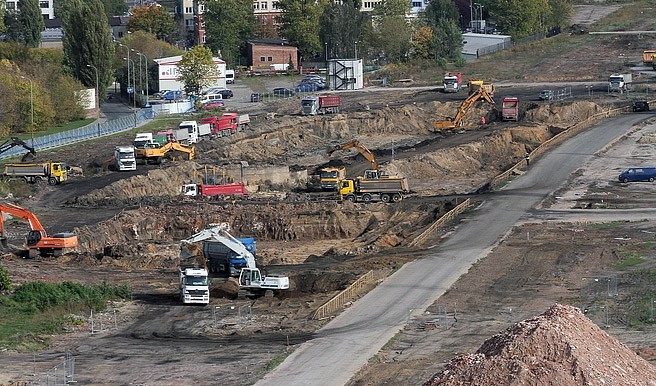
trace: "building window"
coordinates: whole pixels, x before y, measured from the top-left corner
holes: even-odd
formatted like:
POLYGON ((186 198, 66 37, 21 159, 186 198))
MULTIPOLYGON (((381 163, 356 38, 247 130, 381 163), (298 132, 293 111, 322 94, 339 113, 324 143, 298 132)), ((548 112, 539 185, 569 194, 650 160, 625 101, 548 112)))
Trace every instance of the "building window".
POLYGON ((185 7, 185 14, 193 14, 193 7, 185 7))
POLYGON ((259 3, 255 2, 257 3, 253 3, 253 9, 255 10, 259 10, 259 3))
POLYGON ((45 8, 45 9, 49 8, 49 2, 47 1, 42 1, 38 2, 40 3, 40 8, 45 8))
POLYGON ((273 61, 271 56, 270 55, 267 59, 268 62, 272 62, 273 61))
POLYGON ((205 4, 203 3, 204 4, 199 4, 199 13, 201 13, 201 14, 205 12, 206 8, 205 4))
POLYGON ((266 60, 267 59, 263 56, 260 57, 260 62, 265 62, 266 60))
POLYGON ((412 2, 411 5, 413 7, 422 7, 422 2, 412 2))
POLYGON ((194 20, 192 19, 188 19, 184 21, 186 22, 185 23, 186 27, 194 27, 194 20))
POLYGON ((278 3, 279 2, 276 1, 272 2, 272 9, 276 10, 279 9, 278 4, 278 3))
POLYGON ((11 2, 7 2, 6 5, 6 9, 9 10, 15 10, 16 8, 16 3, 11 2))
POLYGON ((267 8, 267 4, 266 2, 262 2, 261 4, 261 8, 259 9, 266 10, 267 8))

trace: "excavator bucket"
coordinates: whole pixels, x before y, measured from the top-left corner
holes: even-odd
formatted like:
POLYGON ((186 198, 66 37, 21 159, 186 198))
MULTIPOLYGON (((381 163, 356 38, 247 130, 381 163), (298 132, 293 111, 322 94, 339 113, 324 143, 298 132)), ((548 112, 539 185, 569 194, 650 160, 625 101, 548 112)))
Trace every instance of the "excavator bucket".
POLYGON ((435 124, 435 128, 440 129, 448 129, 455 128, 456 126, 453 121, 442 121, 440 122, 436 122, 435 124))

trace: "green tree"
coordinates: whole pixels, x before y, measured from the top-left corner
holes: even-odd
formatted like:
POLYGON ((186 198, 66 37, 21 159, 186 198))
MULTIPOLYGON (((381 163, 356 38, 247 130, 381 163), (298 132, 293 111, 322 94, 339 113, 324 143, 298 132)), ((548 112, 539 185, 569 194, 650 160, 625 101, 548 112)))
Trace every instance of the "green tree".
POLYGON ((122 15, 128 12, 129 8, 127 2, 124 0, 102 0, 103 5, 105 9, 106 15, 108 17, 122 15))
POLYGON ((2 33, 6 31, 6 27, 4 23, 4 17, 5 11, 4 7, 0 7, 0 33, 2 33))
POLYGON ((547 29, 561 29, 566 27, 570 25, 571 20, 573 13, 573 7, 570 0, 549 0, 550 10, 549 15, 545 18, 544 22, 547 29))
POLYGON ((443 19, 454 20, 452 21, 458 22, 460 17, 459 10, 452 0, 431 0, 428 6, 423 12, 422 17, 426 22, 429 25, 435 29, 437 25, 438 20, 443 19))
POLYGON ((423 13, 421 18, 424 23, 432 28, 432 33, 434 41, 434 47, 435 51, 433 54, 434 59, 448 59, 455 60, 459 58, 463 45, 463 41, 459 26, 459 12, 452 0, 433 0, 423 13))
POLYGON ((376 19, 374 34, 374 38, 371 47, 378 50, 378 57, 385 63, 399 62, 407 59, 410 47, 411 30, 409 25, 404 16, 384 16, 376 19))
POLYGON ((139 30, 142 30, 154 34, 160 39, 164 39, 173 33, 176 27, 173 17, 168 13, 164 7, 158 5, 144 4, 133 8, 131 16, 127 26, 128 30, 132 32, 139 30))
POLYGON ((490 17, 497 21, 497 25, 500 30, 516 39, 532 35, 546 30, 546 23, 549 19, 552 11, 549 0, 498 0, 489 3, 490 17))
POLYGON ((178 70, 179 78, 184 85, 184 91, 189 94, 198 96, 204 88, 206 88, 213 83, 220 73, 213 59, 212 53, 210 49, 204 46, 195 46, 183 55, 181 60, 178 64, 178 70))
POLYGON ((425 27, 421 27, 412 33, 411 45, 413 50, 412 51, 412 57, 419 59, 431 59, 435 58, 436 46, 436 41, 431 28, 427 26, 423 26, 425 27))
POLYGON ((67 71, 82 82, 85 87, 96 87, 96 75, 98 82, 99 96, 105 95, 108 85, 113 81, 114 75, 113 67, 114 49, 111 32, 103 6, 100 0, 68 0, 64 10, 64 18, 62 19, 64 60, 64 65, 67 71))
POLYGON ((325 8, 320 20, 320 34, 321 38, 327 45, 331 57, 344 57, 348 56, 355 57, 356 45, 362 42, 362 34, 365 17, 363 13, 359 11, 360 5, 358 1, 345 1, 341 3, 332 2, 325 8))
POLYGON ((39 3, 39 0, 22 0, 18 3, 19 7, 19 11, 18 18, 21 29, 22 40, 28 47, 38 47, 41 41, 41 32, 45 30, 45 26, 39 3))
POLYGON ((277 5, 281 11, 281 24, 280 29, 282 36, 286 38, 292 45, 297 47, 301 58, 311 58, 321 54, 324 48, 321 43, 319 34, 320 30, 320 17, 329 0, 320 0, 315 2, 303 0, 280 0, 277 5))
POLYGON ((7 291, 11 289, 11 278, 6 268, 0 266, 0 291, 7 291))
POLYGON ((223 60, 227 62, 229 66, 233 67, 239 63, 239 55, 241 50, 245 49, 246 41, 253 36, 256 29, 256 20, 253 14, 253 4, 251 0, 212 0, 206 2, 206 8, 203 18, 205 24, 206 34, 206 45, 211 48, 213 52, 219 53, 223 60))

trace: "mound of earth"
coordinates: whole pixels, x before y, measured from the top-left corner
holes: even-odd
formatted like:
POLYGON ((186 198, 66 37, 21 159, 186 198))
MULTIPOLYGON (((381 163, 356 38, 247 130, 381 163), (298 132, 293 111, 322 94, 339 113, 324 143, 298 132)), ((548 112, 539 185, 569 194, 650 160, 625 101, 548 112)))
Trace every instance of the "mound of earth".
POLYGON ((446 367, 423 386, 472 385, 654 385, 656 378, 656 368, 620 342, 606 333, 585 317, 579 309, 569 306, 554 304, 549 310, 535 318, 520 322, 486 341, 475 354, 460 355, 451 361, 446 367))

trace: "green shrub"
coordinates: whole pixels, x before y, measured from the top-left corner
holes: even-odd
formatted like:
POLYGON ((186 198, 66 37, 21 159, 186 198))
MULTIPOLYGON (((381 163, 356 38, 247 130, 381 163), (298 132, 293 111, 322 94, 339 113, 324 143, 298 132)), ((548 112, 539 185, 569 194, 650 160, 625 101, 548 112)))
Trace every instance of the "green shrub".
POLYGON ((1 266, 0 267, 0 291, 6 291, 10 290, 11 286, 11 279, 6 268, 1 266))

